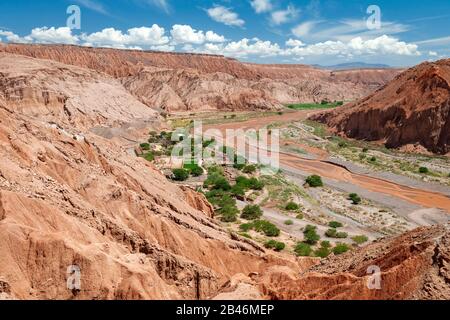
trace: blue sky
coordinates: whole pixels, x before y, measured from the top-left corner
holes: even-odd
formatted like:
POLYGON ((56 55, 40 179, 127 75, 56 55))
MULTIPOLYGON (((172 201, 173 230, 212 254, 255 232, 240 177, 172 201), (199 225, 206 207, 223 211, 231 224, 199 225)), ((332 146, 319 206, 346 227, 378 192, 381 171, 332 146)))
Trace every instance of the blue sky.
POLYGON ((237 0, 195 0, 191 1, 169 0, 17 0, 0 2, 0 39, 4 42, 49 43, 62 43, 108 47, 221 54, 242 60, 263 63, 300 63, 328 65, 356 61, 404 66, 413 65, 425 60, 434 60, 450 56, 450 2, 446 0, 425 1, 413 0, 344 1, 328 0, 237 0), (67 7, 76 4, 81 10, 81 29, 68 29, 67 24, 67 7), (369 5, 377 5, 380 10, 381 22, 378 29, 375 8, 367 13, 369 5))

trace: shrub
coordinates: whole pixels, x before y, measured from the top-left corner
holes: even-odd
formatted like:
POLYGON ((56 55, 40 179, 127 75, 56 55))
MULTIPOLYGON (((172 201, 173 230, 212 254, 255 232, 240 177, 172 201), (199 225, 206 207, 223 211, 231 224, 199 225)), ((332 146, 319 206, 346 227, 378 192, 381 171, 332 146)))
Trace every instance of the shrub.
POLYGON ((363 148, 362 152, 365 153, 366 153, 370 150, 366 147, 364 148, 363 148))
POLYGON ((247 224, 242 224, 240 225, 240 229, 245 232, 246 232, 250 231, 253 227, 253 224, 251 223, 245 223, 247 224))
POLYGON ((360 245, 368 241, 369 240, 367 236, 361 235, 357 236, 355 236, 351 238, 356 244, 360 245))
POLYGON ((298 257, 299 256, 311 256, 312 251, 311 246, 305 243, 298 243, 295 248, 294 250, 298 257))
POLYGON ((183 168, 191 172, 189 173, 195 177, 198 177, 204 174, 204 170, 201 167, 194 163, 190 164, 185 164, 183 168))
POLYGON ((334 228, 339 228, 343 227, 343 224, 339 222, 335 221, 333 221, 329 223, 329 227, 334 228))
POLYGON ((269 249, 272 249, 279 252, 280 251, 284 250, 286 245, 284 244, 286 243, 276 241, 274 240, 270 240, 265 243, 265 247, 269 249))
POLYGON ((291 220, 286 220, 285 223, 285 225, 289 225, 287 226, 292 225, 295 223, 291 220))
POLYGON ((209 174, 207 179, 206 179, 204 183, 204 187, 219 190, 229 191, 231 188, 231 186, 227 180, 224 176, 219 174, 220 173, 211 173, 213 174, 209 174))
POLYGON ((230 191, 233 196, 238 197, 244 197, 245 195, 245 190, 241 185, 237 185, 237 184, 233 186, 230 191))
POLYGON ((296 217, 296 219, 302 220, 304 217, 304 215, 300 213, 300 215, 299 213, 296 217))
POLYGON ((173 180, 178 181, 183 181, 187 180, 189 176, 189 172, 187 170, 183 169, 175 169, 171 172, 173 172, 173 180))
POLYGON ((237 216, 239 213, 239 211, 235 205, 232 205, 228 204, 226 205, 217 211, 217 213, 221 215, 221 220, 224 222, 233 222, 237 221, 237 216))
POLYGON ((361 204, 362 200, 359 195, 355 193, 351 193, 349 196, 349 200, 352 200, 352 203, 355 205, 361 204))
POLYGON ((293 202, 289 202, 286 206, 285 209, 288 211, 294 211, 299 210, 299 205, 293 202))
POLYGON ((264 220, 256 220, 256 221, 246 224, 241 224, 240 229, 244 232, 246 232, 252 229, 256 230, 255 231, 264 233, 266 236, 271 237, 276 237, 280 235, 280 230, 273 224, 268 221, 264 220))
POLYGON ((304 242, 311 245, 315 245, 320 239, 320 236, 316 233, 317 227, 311 225, 307 225, 304 230, 304 238, 305 238, 304 242))
POLYGON ((144 159, 150 162, 154 161, 155 157, 153 153, 151 152, 149 152, 144 155, 144 159))
POLYGON ((321 247, 327 248, 331 248, 331 243, 328 241, 322 241, 321 243, 321 247))
POLYGON ((339 255, 344 253, 348 251, 349 251, 350 248, 345 244, 341 243, 339 243, 333 248, 333 252, 335 255, 339 255))
POLYGON ((362 153, 359 155, 359 159, 362 160, 366 159, 366 154, 362 153))
POLYGON ((251 178, 250 180, 249 178, 249 188, 253 190, 262 190, 264 187, 265 186, 263 182, 255 178, 251 178))
POLYGON ((228 204, 235 205, 236 205, 236 200, 232 198, 229 194, 222 190, 212 190, 207 193, 206 192, 206 197, 210 203, 217 207, 223 207, 228 204))
POLYGON ((328 257, 331 253, 331 251, 329 247, 320 247, 320 248, 314 251, 315 256, 322 258, 324 258, 328 257))
POLYGON ((429 173, 429 169, 426 167, 420 167, 419 169, 419 173, 423 174, 427 174, 429 173))
POLYGON ((375 163, 377 160, 377 158, 375 157, 371 157, 369 160, 370 162, 375 163))
POLYGON ((243 170, 245 168, 246 164, 246 160, 245 158, 241 156, 235 155, 234 159, 234 163, 233 167, 238 170, 243 170))
POLYGON ((150 144, 148 143, 144 143, 140 144, 141 149, 145 151, 151 150, 150 149, 150 144))
POLYGON ((224 172, 223 168, 219 166, 213 166, 208 168, 208 174, 211 175, 215 173, 220 175, 223 176, 224 172))
POLYGON ((306 183, 311 187, 315 188, 316 187, 322 187, 323 185, 323 183, 321 177, 317 175, 311 175, 313 176, 309 176, 306 180, 306 183))
POLYGON ((341 148, 346 148, 347 147, 347 143, 342 141, 340 142, 339 142, 338 146, 341 148))
POLYGON ((258 205, 247 205, 243 210, 241 216, 241 218, 249 220, 255 220, 260 218, 263 214, 262 210, 261 209, 258 205))
POLYGON ((254 229, 259 232, 263 232, 266 236, 271 237, 276 237, 280 235, 280 231, 275 225, 268 221, 264 220, 258 220, 254 222, 254 229))
POLYGON ((348 234, 344 232, 337 232, 337 230, 333 228, 329 229, 328 229, 325 234, 327 237, 334 238, 343 239, 348 237, 348 234))
POLYGON ((254 165, 247 165, 247 167, 246 165, 242 171, 247 174, 251 174, 256 172, 256 166, 254 165))

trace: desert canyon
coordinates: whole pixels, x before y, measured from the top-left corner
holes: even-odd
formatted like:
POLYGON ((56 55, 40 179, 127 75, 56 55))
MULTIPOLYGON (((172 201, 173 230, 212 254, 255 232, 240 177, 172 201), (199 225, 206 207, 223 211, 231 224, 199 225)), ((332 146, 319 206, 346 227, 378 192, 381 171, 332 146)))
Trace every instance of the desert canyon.
MULTIPOLYGON (((246 63, 220 56, 119 50, 57 45, 0 44, 0 294, 2 299, 450 299, 450 194, 448 170, 450 145, 450 61, 446 60, 423 64, 408 70, 392 69, 324 70, 305 65, 262 65, 246 63), (305 174, 322 175, 328 190, 301 189, 294 198, 301 202, 306 220, 315 224, 323 238, 329 222, 327 215, 342 222, 350 236, 366 235, 369 241, 342 254, 332 254, 324 258, 273 251, 260 242, 217 219, 215 208, 202 193, 168 179, 153 163, 137 156, 134 151, 147 139, 149 131, 168 131, 168 121, 213 114, 270 113, 266 118, 248 118, 216 124, 217 128, 269 126, 277 122, 298 121, 284 128, 281 168, 292 174, 283 183, 303 188, 305 174), (340 140, 326 139, 332 134, 352 142, 356 139, 392 148, 420 151, 433 158, 436 177, 369 171, 374 162, 393 163, 396 155, 372 151, 369 163, 360 156, 360 166, 351 163, 352 151, 340 140), (287 111, 286 105, 302 102, 315 103, 345 101, 339 109, 287 111), (79 291, 66 290, 67 267, 71 265, 81 266, 83 288, 79 291), (367 267, 380 266, 383 285, 380 290, 367 289, 367 267), (346 203, 346 195, 357 190, 364 199, 361 210, 346 203), (311 137, 316 121, 328 125, 330 132, 320 137, 311 137), (319 140, 330 149, 304 142, 319 140), (331 158, 333 147, 340 156, 331 158), (380 218, 378 222, 369 221, 372 215, 380 218)), ((280 228, 286 243, 295 242, 303 236, 295 234, 307 224, 299 220, 289 226, 270 199, 263 214, 280 228)), ((260 193, 258 198, 276 193, 271 189, 260 193)), ((357 156, 368 151, 358 146, 357 156)))

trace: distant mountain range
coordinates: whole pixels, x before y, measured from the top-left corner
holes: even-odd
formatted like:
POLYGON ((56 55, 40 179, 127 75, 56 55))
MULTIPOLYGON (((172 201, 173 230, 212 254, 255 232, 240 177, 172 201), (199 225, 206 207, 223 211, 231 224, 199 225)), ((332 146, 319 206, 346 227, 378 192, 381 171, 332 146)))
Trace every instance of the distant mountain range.
POLYGON ((332 70, 339 70, 360 69, 386 69, 391 68, 391 66, 383 64, 370 64, 362 62, 353 62, 349 63, 346 63, 328 66, 316 65, 313 66, 323 69, 332 70))

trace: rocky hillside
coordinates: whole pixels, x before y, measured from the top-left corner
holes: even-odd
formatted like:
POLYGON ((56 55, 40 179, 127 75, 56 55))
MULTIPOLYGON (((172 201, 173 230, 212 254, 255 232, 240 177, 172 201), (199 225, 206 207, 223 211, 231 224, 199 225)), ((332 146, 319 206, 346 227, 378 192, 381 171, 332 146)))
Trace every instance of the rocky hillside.
POLYGON ((338 101, 342 100, 349 101, 363 97, 392 79, 400 71, 392 69, 346 71, 334 72, 303 65, 263 65, 247 64, 221 56, 174 53, 149 52, 56 45, 0 45, 0 51, 56 61, 66 64, 89 68, 96 71, 104 72, 115 78, 120 79, 136 98, 156 110, 178 111, 217 110, 268 110, 281 108, 282 104, 304 102, 319 102, 323 100, 338 101))
POLYGON ((215 298, 222 299, 244 298, 249 292, 254 296, 280 300, 286 299, 315 300, 403 300, 407 299, 418 300, 450 300, 450 225, 418 229, 396 238, 380 240, 361 249, 336 257, 329 258, 299 274, 286 267, 274 266, 262 274, 253 274, 248 277, 237 276, 221 288, 221 293, 215 298), (374 272, 379 272, 379 281, 374 276, 374 272))
POLYGON ((433 63, 424 63, 408 70, 398 76, 387 85, 365 98, 355 103, 346 106, 344 110, 337 110, 319 115, 313 118, 329 125, 336 131, 344 134, 348 137, 372 141, 382 141, 389 147, 400 147, 406 145, 419 145, 434 153, 445 154, 450 152, 450 60, 443 60, 433 63))

